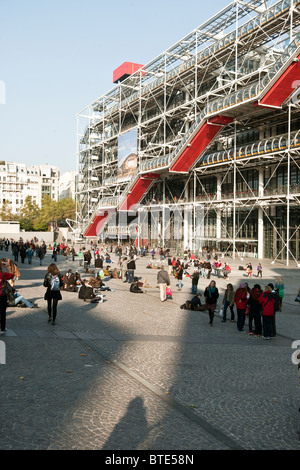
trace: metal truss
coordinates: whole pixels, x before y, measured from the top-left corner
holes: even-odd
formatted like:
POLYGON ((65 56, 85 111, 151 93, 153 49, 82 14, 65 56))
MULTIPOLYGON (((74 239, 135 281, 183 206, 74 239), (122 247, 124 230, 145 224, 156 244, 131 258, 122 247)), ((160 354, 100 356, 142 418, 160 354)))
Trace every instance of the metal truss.
MULTIPOLYGON (((202 180, 206 175, 222 172, 222 178, 232 172, 235 183, 237 177, 244 178, 242 170, 269 161, 279 166, 285 162, 298 164, 298 149, 291 146, 291 126, 289 121, 288 154, 277 150, 265 150, 261 154, 240 157, 238 139, 250 129, 260 129, 265 119, 270 119, 271 127, 278 113, 284 113, 285 109, 263 109, 252 107, 257 94, 263 87, 267 90, 280 67, 286 63, 293 52, 299 45, 297 29, 300 23, 300 2, 295 0, 282 0, 274 4, 266 1, 247 1, 236 0, 125 80, 117 84, 114 88, 78 113, 78 147, 77 151, 80 180, 77 194, 82 226, 87 225, 99 208, 108 206, 117 207, 119 200, 130 191, 130 184, 119 181, 117 176, 118 154, 118 137, 131 129, 137 129, 138 141, 138 169, 135 176, 148 171, 158 171, 168 188, 168 180, 173 176, 167 171, 173 157, 183 145, 187 145, 201 120, 222 112, 233 118, 233 124, 225 127, 195 163, 188 175, 181 175, 188 182, 198 183, 206 195, 202 180), (213 155, 227 153, 227 158, 213 162, 213 155)), ((231 208, 251 208, 237 232, 232 234, 233 254, 236 250, 236 242, 252 211, 259 207, 269 217, 257 194, 252 193, 248 184, 250 196, 246 199, 236 197, 236 189, 231 201, 207 199, 200 201, 205 207, 205 214, 212 210, 216 212, 225 205, 231 208)), ((291 205, 291 195, 273 195, 266 203, 291 205)), ((289 238, 284 243, 287 250, 287 263, 290 254, 289 239, 294 234, 289 234, 289 238)), ((293 194, 292 204, 299 204, 299 194, 293 194)), ((260 138, 252 141, 251 146, 267 140, 260 138)), ((220 227, 229 235, 223 220, 220 227)))

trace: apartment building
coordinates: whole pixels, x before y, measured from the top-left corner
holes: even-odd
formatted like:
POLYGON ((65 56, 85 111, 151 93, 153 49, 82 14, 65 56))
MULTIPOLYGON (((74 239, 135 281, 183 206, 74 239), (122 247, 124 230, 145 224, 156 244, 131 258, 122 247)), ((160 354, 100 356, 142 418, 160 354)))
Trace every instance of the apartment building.
POLYGON ((26 166, 25 164, 12 162, 2 161, 0 164, 0 204, 8 200, 11 204, 12 212, 17 213, 24 203, 27 196, 31 196, 32 199, 40 208, 42 200, 45 195, 49 195, 53 199, 58 201, 59 197, 59 186, 60 172, 58 168, 47 164, 26 166))
POLYGON ((76 188, 77 172, 75 171, 64 172, 60 177, 59 184, 59 200, 63 199, 64 198, 72 198, 74 201, 76 198, 76 188))

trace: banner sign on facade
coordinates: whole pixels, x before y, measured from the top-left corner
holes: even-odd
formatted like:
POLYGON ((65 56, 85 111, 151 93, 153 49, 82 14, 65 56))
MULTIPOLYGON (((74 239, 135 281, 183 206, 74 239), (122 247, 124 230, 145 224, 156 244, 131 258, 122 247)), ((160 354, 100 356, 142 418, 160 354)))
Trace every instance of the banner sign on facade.
POLYGON ((134 129, 118 137, 118 180, 123 181, 128 181, 135 172, 137 168, 137 129, 134 129))

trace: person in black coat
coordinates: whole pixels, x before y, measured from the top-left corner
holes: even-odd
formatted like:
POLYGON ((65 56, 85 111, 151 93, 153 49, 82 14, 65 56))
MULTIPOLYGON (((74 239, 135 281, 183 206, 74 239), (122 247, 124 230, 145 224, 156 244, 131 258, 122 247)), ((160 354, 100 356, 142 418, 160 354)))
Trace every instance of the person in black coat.
POLYGON ((95 260, 95 267, 99 272, 102 268, 103 270, 103 259, 99 257, 101 256, 98 254, 96 259, 95 260))
POLYGON ((45 256, 45 250, 43 246, 40 246, 38 250, 38 255, 40 262, 40 266, 44 265, 43 264, 43 260, 45 256))
POLYGON ((83 280, 82 286, 81 286, 79 291, 78 298, 84 300, 84 302, 91 302, 95 303, 101 301, 103 301, 103 296, 98 294, 97 295, 94 293, 94 289, 93 287, 88 280, 83 280))
POLYGON ((134 272, 136 268, 135 260, 133 255, 130 260, 127 264, 127 271, 128 273, 127 282, 131 284, 133 281, 134 283, 134 272))
POLYGON ((63 286, 63 280, 58 268, 55 263, 51 263, 48 267, 47 272, 45 276, 43 284, 47 289, 44 298, 47 302, 48 316, 49 316, 48 321, 49 323, 52 319, 52 325, 55 325, 56 315, 57 317, 57 305, 59 300, 62 300, 62 298, 60 290, 63 286))
POLYGON ((142 293, 146 292, 144 290, 140 288, 140 284, 139 281, 135 281, 131 284, 130 288, 130 292, 135 293, 142 293))
POLYGON ((216 284, 214 280, 212 280, 209 285, 210 286, 207 286, 204 292, 205 301, 206 301, 205 305, 205 309, 209 311, 209 326, 213 326, 214 313, 216 306, 217 300, 219 296, 218 287, 217 289, 216 284))

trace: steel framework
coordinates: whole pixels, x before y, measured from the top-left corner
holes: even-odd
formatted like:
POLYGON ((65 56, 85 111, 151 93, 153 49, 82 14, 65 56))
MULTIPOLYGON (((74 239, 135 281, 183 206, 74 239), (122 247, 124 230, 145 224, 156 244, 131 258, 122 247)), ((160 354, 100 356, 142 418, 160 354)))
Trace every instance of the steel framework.
POLYGON ((231 253, 285 260, 288 264, 291 258, 298 264, 300 253, 299 235, 300 167, 300 111, 298 103, 298 87, 300 83, 300 1, 284 0, 274 3, 259 0, 250 2, 236 0, 146 65, 119 83, 110 91, 82 110, 77 116, 79 185, 78 190, 78 221, 85 236, 98 237, 117 232, 118 220, 111 223, 108 232, 106 224, 112 214, 135 209, 139 217, 151 208, 157 216, 147 237, 148 243, 165 244, 167 237, 169 245, 174 242, 174 213, 189 208, 182 217, 183 243, 175 242, 180 249, 202 250, 206 247, 215 247, 231 253), (137 130, 137 170, 128 182, 118 179, 118 137, 133 129, 137 130))

